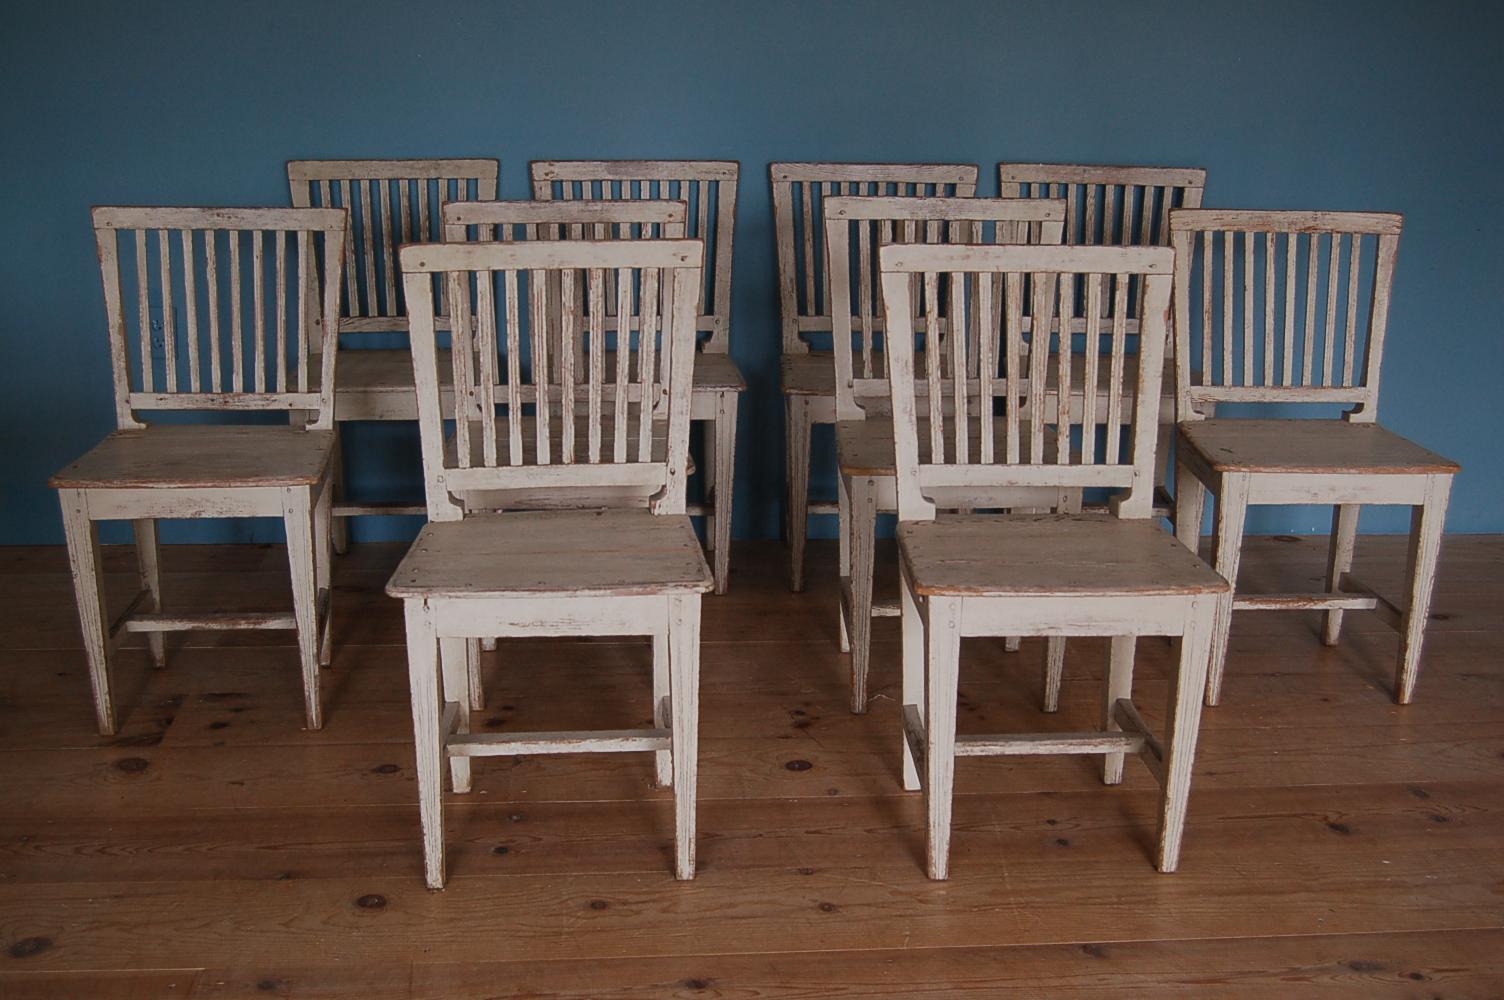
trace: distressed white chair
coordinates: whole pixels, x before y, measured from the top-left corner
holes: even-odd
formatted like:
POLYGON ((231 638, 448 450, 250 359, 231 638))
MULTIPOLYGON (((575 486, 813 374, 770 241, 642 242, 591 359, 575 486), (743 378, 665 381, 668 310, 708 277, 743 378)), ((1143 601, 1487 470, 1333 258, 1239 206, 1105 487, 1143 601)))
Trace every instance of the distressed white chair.
MULTIPOLYGON (((443 233, 445 242, 507 242, 536 240, 581 239, 590 240, 667 238, 684 239, 688 207, 684 201, 632 201, 463 201, 447 203, 443 209, 443 233)), ((565 336, 559 311, 561 292, 556 286, 548 292, 547 304, 554 314, 549 327, 556 337, 549 350, 556 369, 562 354, 557 338, 565 336)), ((613 336, 619 332, 615 273, 607 273, 605 300, 607 334, 613 336)), ((470 708, 477 711, 485 707, 485 697, 478 657, 470 657, 470 708)), ((567 335, 588 339, 589 316, 583 310, 573 318, 576 328, 567 335)), ((563 506, 577 505, 582 501, 578 490, 564 490, 556 502, 563 506)), ((605 353, 606 370, 615 371, 615 351, 605 353)), ((480 641, 483 649, 495 650, 494 637, 480 641)), ((536 505, 542 499, 536 494, 530 502, 536 505)), ((687 471, 694 474, 692 462, 687 471)), ((550 280, 561 280, 556 273, 550 280)), ((575 349, 583 350, 583 341, 575 349)))
POLYGON ((929 877, 947 878, 955 759, 958 755, 1103 754, 1105 783, 1120 782, 1125 752, 1139 753, 1162 785, 1157 866, 1172 872, 1178 863, 1216 601, 1228 584, 1154 522, 1152 509, 1155 432, 1152 414, 1159 397, 1174 255, 1166 248, 1099 248, 893 245, 879 250, 888 334, 888 357, 896 448, 903 615, 904 786, 926 789, 929 877), (956 736, 960 640, 963 636, 1100 635, 1113 637, 1100 732, 956 736), (1142 284, 1134 411, 1129 442, 1121 441, 1117 405, 1107 408, 1108 431, 1099 443, 1095 419, 1058 393, 1053 406, 1031 387, 1043 384, 1052 352, 1068 367, 1073 338, 1054 336, 1056 353, 1035 342, 1039 331, 1053 331, 1081 288, 1088 300, 1084 354, 1091 376, 1104 364, 1114 404, 1125 393, 1128 283, 1142 284), (1130 698, 1134 639, 1144 633, 1179 637, 1163 738, 1149 731, 1130 698), (1111 513, 976 515, 937 520, 937 508, 1003 506, 1007 491, 1032 487, 1121 489, 1111 513), (928 457, 920 452, 911 281, 923 286, 927 327, 936 329, 941 295, 951 302, 951 321, 925 366, 928 457), (977 338, 952 335, 961 316, 984 318, 977 338), (1095 305, 1104 296, 1119 299, 1107 330, 1095 305))
POLYGON ((706 532, 718 595, 727 592, 732 523, 736 436, 739 400, 746 387, 745 378, 730 356, 732 267, 739 166, 736 161, 616 161, 535 161, 530 165, 534 199, 559 201, 682 200, 688 205, 686 236, 704 241, 706 256, 697 322, 700 335, 694 363, 694 391, 691 407, 693 421, 709 423, 705 436, 704 503, 689 506, 690 514, 707 517, 706 532))
MULTIPOLYGON (((828 255, 829 299, 846 307, 831 309, 835 377, 840 557, 839 613, 842 648, 851 654, 851 711, 866 712, 872 616, 898 616, 899 604, 874 603, 874 553, 877 515, 897 510, 893 434, 882 332, 883 320, 877 278, 877 249, 890 243, 1060 243, 1066 204, 1061 200, 934 197, 865 197, 831 196, 824 199, 824 244, 828 255)), ((1052 490, 1019 491, 1016 501, 1023 506, 1054 508, 1080 500, 1076 490, 1069 499, 1052 490)), ((920 288, 910 298, 921 307, 914 324, 919 335, 928 333, 920 288)), ((1063 657, 1063 640, 1051 639, 1050 658, 1063 657)), ((948 302, 938 303, 940 324, 949 322, 948 302)), ((921 442, 927 442, 927 427, 921 427, 921 442)))
POLYGON ((804 588, 804 559, 810 514, 839 514, 839 506, 809 500, 811 438, 814 426, 837 422, 833 356, 817 342, 833 328, 827 256, 821 225, 824 199, 832 196, 969 197, 975 194, 979 170, 975 164, 778 163, 769 164, 774 214, 781 332, 781 386, 786 405, 785 444, 787 492, 785 530, 791 552, 790 585, 796 593, 804 588))
POLYGON ((1206 699, 1213 706, 1220 698, 1232 610, 1325 610, 1323 642, 1337 644, 1345 610, 1374 609, 1401 634, 1394 698, 1403 705, 1413 697, 1452 480, 1461 466, 1383 428, 1376 422, 1382 354, 1402 216, 1382 213, 1182 210, 1170 215, 1177 257, 1176 290, 1177 383, 1180 419, 1177 448, 1177 533, 1190 548, 1198 546, 1206 489, 1216 498, 1215 566, 1235 586, 1248 504, 1333 504, 1335 511, 1324 592, 1296 594, 1229 594, 1219 608, 1206 699), (1349 575, 1361 505, 1392 504, 1412 507, 1408 600, 1394 604, 1349 575), (1250 403, 1267 414, 1271 404, 1349 405, 1341 419, 1212 418, 1215 406, 1250 403))
POLYGON ((473 756, 597 752, 654 752, 656 780, 675 789, 675 875, 693 877, 698 716, 698 635, 701 597, 714 583, 685 509, 692 361, 704 245, 691 239, 444 244, 406 247, 401 253, 410 320, 430 521, 389 581, 387 593, 404 601, 427 885, 438 889, 445 882, 441 763, 447 758, 454 792, 468 791, 473 756), (465 689, 476 639, 492 636, 647 635, 653 639, 653 729, 644 730, 470 735, 465 689), (454 403, 446 409, 440 393, 439 340, 434 315, 434 278, 446 285, 451 306, 454 403), (617 314, 638 317, 638 348, 615 351, 615 370, 607 371, 606 273, 616 274, 617 314), (560 320, 568 330, 588 307, 588 343, 582 355, 574 338, 556 336, 547 299, 551 285, 560 289, 560 320), (614 510, 517 510, 535 505, 556 506, 567 490, 614 510), (564 345, 557 367, 548 355, 554 342, 564 345))
MULTIPOLYGON (((338 326, 344 351, 336 388, 336 420, 340 423, 356 421, 416 421, 417 414, 410 354, 402 340, 408 327, 394 255, 403 244, 440 240, 440 209, 445 202, 497 198, 499 165, 496 159, 373 159, 365 160, 293 160, 287 168, 293 206, 340 207, 349 211, 350 231, 346 245, 344 289, 338 326)), ((337 454, 333 529, 335 549, 343 553, 348 541, 348 517, 360 515, 422 515, 424 506, 405 502, 353 502, 344 496, 343 453, 337 454)), ((448 323, 441 300, 439 323, 448 323)))
POLYGON ((201 629, 289 629, 297 631, 308 729, 322 727, 319 668, 328 662, 330 577, 329 518, 334 441, 332 388, 337 354, 321 335, 336 319, 347 222, 341 209, 97 208, 92 213, 104 290, 118 430, 50 480, 59 493, 99 731, 110 736, 118 727, 111 686, 111 655, 126 633, 146 632, 154 665, 165 665, 163 632, 201 629), (169 613, 162 610, 156 523, 157 518, 278 517, 285 523, 293 596, 292 613, 169 613), (134 521, 141 580, 141 591, 113 618, 106 611, 96 523, 102 520, 134 521), (156 414, 288 414, 287 425, 162 422, 156 414))
MULTIPOLYGON (((1064 242, 1071 245, 1170 246, 1169 212, 1181 208, 1198 208, 1202 206, 1207 174, 1202 168, 1028 163, 1001 162, 998 167, 1000 197, 1064 198, 1067 208, 1064 242)), ((1173 517, 1168 491, 1175 411, 1173 360, 1167 356, 1158 420, 1161 430, 1158 455, 1156 512, 1173 517)), ((1083 328, 1082 301, 1073 310, 1072 327, 1079 332, 1083 328)), ((1071 390, 1078 394, 1085 390, 1080 368, 1071 390)), ((1106 401, 1106 386, 1098 386, 1099 406, 1106 401)), ((1136 332, 1136 322, 1130 321, 1130 333, 1136 332)), ((1130 295, 1130 314, 1134 311, 1130 295)))

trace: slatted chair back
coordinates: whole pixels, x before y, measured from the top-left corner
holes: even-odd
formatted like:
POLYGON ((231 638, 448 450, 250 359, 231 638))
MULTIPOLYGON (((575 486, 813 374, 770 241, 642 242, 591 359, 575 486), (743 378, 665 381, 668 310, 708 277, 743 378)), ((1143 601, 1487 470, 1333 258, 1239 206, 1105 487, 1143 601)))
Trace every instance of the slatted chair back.
POLYGON ((1175 255, 1167 248, 927 245, 892 244, 879 250, 887 328, 900 520, 929 520, 941 508, 1007 506, 1000 498, 1016 487, 1121 489, 1113 504, 1120 516, 1148 517, 1152 512, 1156 426, 1175 255), (1076 352, 1082 354, 1089 384, 1095 384, 1105 364, 1108 400, 1099 414, 1097 395, 1030 392, 1053 373, 1064 383, 1076 352), (922 289, 926 324, 942 333, 928 344, 922 395, 916 386, 913 276, 922 289), (1125 365, 1129 282, 1140 287, 1138 366, 1125 365), (1080 293, 1088 304, 1081 344, 1074 335, 1062 336, 1056 319, 1080 293), (928 420, 929 453, 920 464, 919 416, 928 420), (975 318, 981 320, 976 338, 953 334, 959 324, 969 329, 975 318), (952 322, 940 325, 940 303, 947 301, 952 322), (1105 297, 1116 300, 1108 320, 1100 303, 1105 297), (1049 346, 1035 341, 1048 330, 1049 346))
MULTIPOLYGON (((450 202, 497 198, 500 163, 493 159, 370 159, 362 160, 291 160, 287 166, 293 206, 340 207, 349 211, 350 235, 346 245, 345 278, 339 329, 342 334, 406 332, 407 326, 405 306, 401 295, 402 279, 395 264, 397 249, 409 243, 435 242, 441 239, 441 206, 450 202)), ((438 314, 443 322, 446 315, 441 289, 438 314)))
POLYGON ((684 513, 692 360, 704 250, 697 239, 423 244, 404 248, 400 254, 408 298, 429 518, 454 521, 464 514, 463 496, 491 491, 546 491, 555 496, 601 490, 637 490, 660 513, 684 513), (441 410, 439 331, 434 319, 434 277, 442 279, 454 308, 452 333, 453 408, 441 410), (605 363, 610 349, 604 306, 607 273, 615 273, 618 315, 640 316, 636 343, 615 352, 611 371, 605 363), (592 316, 584 351, 573 337, 560 340, 550 327, 559 321, 569 326, 584 309, 592 316), (562 290, 558 318, 545 302, 551 283, 562 290), (549 357, 551 344, 565 345, 557 365, 549 357), (453 426, 452 440, 445 442, 445 426, 453 426))
MULTIPOLYGON (((973 164, 905 164, 784 162, 770 164, 783 354, 808 353, 812 336, 833 332, 829 261, 822 224, 825 198, 839 196, 897 197, 974 197, 980 168, 973 164)), ((925 231, 938 242, 941 225, 935 221, 925 231)))
POLYGON ((1201 208, 1207 172, 1199 168, 1003 163, 998 166, 1000 197, 1060 198, 1066 200, 1067 214, 1064 242, 1077 245, 1168 246, 1170 242, 1168 214, 1176 208, 1201 208))
POLYGON ((733 246, 740 164, 734 161, 688 160, 577 160, 569 161, 535 161, 530 165, 534 199, 542 201, 575 201, 678 200, 687 204, 686 236, 704 241, 706 258, 697 310, 698 329, 704 336, 699 349, 713 353, 728 354, 731 308, 733 246))
POLYGON ((1200 419, 1219 403, 1277 404, 1282 403, 1352 404, 1346 416, 1355 421, 1376 421, 1382 352, 1403 216, 1389 213, 1208 210, 1175 210, 1170 222, 1176 253, 1176 375, 1179 412, 1182 420, 1200 419))
MULTIPOLYGON (((877 265, 877 249, 891 243, 1011 244, 1060 243, 1066 207, 1062 200, 935 197, 872 197, 832 196, 824 199, 824 243, 828 251, 830 299, 848 306, 832 310, 838 420, 861 419, 872 404, 885 410, 888 399, 887 371, 881 336, 883 326, 880 277, 877 265)), ((911 300, 915 305, 915 332, 926 333, 924 289, 917 273, 911 276, 911 300)), ((938 302, 940 323, 948 323, 947 302, 938 302)), ((975 364, 975 348, 969 354, 975 364)), ((976 336, 975 324, 968 335, 976 336)))
POLYGON ((108 321, 118 427, 143 428, 151 411, 286 411, 296 422, 323 429, 333 425, 332 389, 336 353, 322 335, 337 320, 346 235, 346 212, 337 209, 96 207, 93 219, 108 321))

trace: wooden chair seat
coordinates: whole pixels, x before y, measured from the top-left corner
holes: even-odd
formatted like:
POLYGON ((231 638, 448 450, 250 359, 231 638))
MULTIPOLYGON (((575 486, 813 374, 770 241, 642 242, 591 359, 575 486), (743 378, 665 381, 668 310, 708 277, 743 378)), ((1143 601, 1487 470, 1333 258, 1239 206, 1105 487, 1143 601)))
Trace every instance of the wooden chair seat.
POLYGON ((682 515, 655 515, 645 511, 605 511, 573 510, 466 516, 462 521, 432 522, 426 525, 390 580, 386 591, 392 597, 625 596, 681 592, 704 593, 713 589, 713 579, 689 517, 682 515))
POLYGON ((916 592, 925 596, 1079 596, 1220 594, 1229 590, 1228 584, 1201 560, 1155 523, 1100 514, 972 515, 924 522, 902 522, 898 529, 900 551, 916 592))
POLYGON ((157 425, 136 429, 116 430, 89 452, 54 475, 50 483, 53 488, 223 488, 314 485, 319 482, 329 467, 336 436, 333 430, 309 430, 283 425, 157 425))
POLYGON ((1383 475, 1456 474, 1461 466, 1374 423, 1303 419, 1212 419, 1180 424, 1179 436, 1218 472, 1295 473, 1354 473, 1383 475))
POLYGON ((833 356, 829 351, 815 351, 804 354, 784 354, 781 359, 781 387, 785 394, 809 396, 835 396, 835 376, 833 356))

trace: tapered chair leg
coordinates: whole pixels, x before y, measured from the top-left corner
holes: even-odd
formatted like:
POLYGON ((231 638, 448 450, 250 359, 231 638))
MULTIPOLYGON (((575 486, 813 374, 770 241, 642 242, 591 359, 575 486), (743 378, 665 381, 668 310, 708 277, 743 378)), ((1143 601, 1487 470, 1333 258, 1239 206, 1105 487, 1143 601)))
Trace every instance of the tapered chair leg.
POLYGON ((804 590, 804 558, 808 527, 809 476, 811 428, 808 401, 803 395, 788 395, 787 400, 786 443, 787 450, 788 512, 787 536, 790 548, 790 587, 795 593, 804 590))
POLYGON ((1059 695, 1063 677, 1066 652, 1066 638, 1062 636, 1048 636, 1047 641, 1044 681, 1043 710, 1048 713, 1057 712, 1059 705, 1059 695))
MULTIPOLYGON (((916 598, 910 587, 907 569, 900 559, 900 584, 902 655, 902 685, 901 708, 905 714, 911 705, 922 720, 925 716, 924 664, 926 643, 924 619, 916 598)), ((917 790, 921 787, 920 771, 925 765, 924 761, 916 759, 906 735, 902 741, 902 763, 903 785, 906 790, 917 790)))
POLYGON ((928 601, 928 619, 926 633, 926 733, 925 790, 928 836, 927 868, 930 879, 941 880, 948 878, 954 778, 956 713, 957 709, 960 637, 960 600, 931 597, 928 601))
POLYGON ((317 610, 316 551, 312 490, 309 486, 286 487, 283 492, 283 513, 292 586, 293 605, 304 691, 306 727, 312 731, 322 728, 319 657, 320 635, 317 610))
POLYGON ((1396 678, 1395 699, 1399 704, 1408 704, 1412 700, 1418 676, 1421 654, 1431 603, 1435 577, 1452 482, 1452 476, 1429 476, 1425 503, 1413 508, 1408 557, 1409 598, 1403 615, 1399 665, 1396 678))
POLYGON ((333 609, 332 567, 333 559, 332 536, 332 490, 327 482, 320 493, 314 507, 314 542, 316 555, 315 584, 316 593, 324 595, 327 603, 319 639, 319 650, 318 661, 321 667, 328 667, 332 661, 332 631, 333 609))
MULTIPOLYGON (((1355 541, 1361 509, 1359 505, 1337 505, 1334 511, 1333 526, 1329 547, 1326 589, 1329 594, 1340 590, 1342 576, 1350 570, 1353 561, 1355 541)), ((1325 645, 1334 646, 1339 642, 1344 613, 1342 609, 1332 609, 1325 612, 1322 638, 1325 645)))
POLYGON ((876 488, 872 479, 856 478, 850 481, 849 540, 850 555, 851 685, 851 711, 858 714, 866 713, 868 705, 868 679, 871 647, 877 504, 876 488))
POLYGON ((1214 569, 1233 586, 1218 601, 1212 637, 1212 652, 1207 674, 1205 700, 1208 707, 1219 704, 1226 659, 1247 506, 1247 483, 1244 477, 1233 475, 1223 475, 1216 493, 1216 533, 1214 569))
POLYGON ((680 879, 692 879, 695 873, 696 808, 698 747, 700 594, 673 595, 669 600, 668 624, 671 712, 671 746, 672 750, 675 817, 675 876, 680 879))
POLYGON ((441 764, 445 755, 444 735, 441 731, 442 700, 437 641, 428 604, 420 600, 410 600, 404 603, 410 689, 413 717, 420 813, 423 838, 425 883, 431 889, 441 889, 445 882, 445 851, 441 764))
MULTIPOLYGON (((851 544, 851 479, 838 471, 836 480, 837 490, 838 537, 838 577, 843 585, 848 585, 852 575, 851 544)), ((840 651, 846 654, 851 652, 851 628, 847 623, 852 610, 844 586, 838 589, 838 640, 840 651)))
MULTIPOLYGON (((343 426, 336 422, 334 449, 331 470, 331 479, 328 487, 332 492, 331 497, 332 501, 342 500, 345 494, 344 485, 345 479, 342 443, 343 426)), ((332 518, 331 529, 331 543, 335 553, 342 555, 348 551, 349 541, 349 517, 332 518)))
MULTIPOLYGON (((134 529, 141 587, 149 593, 148 610, 159 613, 162 609, 160 570, 160 556, 155 519, 134 520, 134 529)), ((147 641, 153 665, 158 668, 165 667, 165 635, 161 632, 147 632, 147 641)))
MULTIPOLYGON (((1131 699, 1136 642, 1135 635, 1111 637, 1108 672, 1106 678, 1103 702, 1103 729, 1110 732, 1122 731, 1115 717, 1115 707, 1118 699, 1131 699)), ((1122 782, 1124 768, 1124 753, 1118 752, 1103 754, 1103 782, 1113 786, 1122 782)))
POLYGON ((713 435, 713 453, 709 456, 713 481, 713 514, 710 534, 712 539, 712 566, 716 595, 725 595, 729 586, 729 559, 731 546, 737 418, 739 394, 732 392, 723 392, 717 398, 717 414, 710 430, 713 435))
MULTIPOLYGON (((454 731, 461 734, 470 733, 470 709, 467 703, 468 682, 473 673, 471 666, 471 655, 478 649, 473 640, 445 636, 439 640, 442 685, 441 712, 448 703, 456 705, 456 722, 454 731)), ((451 790, 456 793, 468 793, 471 789, 471 761, 466 756, 449 756, 451 790)))
POLYGON ((101 735, 112 736, 118 731, 112 691, 102 572, 96 525, 89 516, 87 494, 81 490, 60 490, 59 494, 74 591, 79 614, 84 651, 87 659, 98 730, 101 735))
MULTIPOLYGON (((652 638, 652 715, 655 728, 669 728, 673 722, 670 708, 671 688, 669 635, 666 625, 656 632, 652 638)), ((673 757, 669 750, 658 750, 654 755, 656 786, 665 788, 673 786, 673 757)))
POLYGON ((1213 633, 1217 602, 1208 596, 1191 599, 1188 609, 1184 634, 1179 641, 1179 657, 1170 690, 1164 746, 1163 783, 1156 866, 1162 873, 1174 872, 1178 866, 1201 714, 1201 695, 1205 687, 1207 669, 1212 651, 1213 633))

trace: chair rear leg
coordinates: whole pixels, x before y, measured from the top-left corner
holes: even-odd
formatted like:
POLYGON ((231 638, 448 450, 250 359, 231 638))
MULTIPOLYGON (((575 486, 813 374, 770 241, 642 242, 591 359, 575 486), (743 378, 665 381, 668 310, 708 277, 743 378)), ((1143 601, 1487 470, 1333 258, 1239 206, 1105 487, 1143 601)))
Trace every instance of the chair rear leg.
MULTIPOLYGON (((1340 590, 1342 576, 1350 570, 1353 561, 1355 541, 1361 509, 1359 505, 1336 505, 1333 517, 1333 526, 1329 546, 1326 588, 1328 594, 1340 590)), ((1343 619, 1343 609, 1332 609, 1325 612, 1322 638, 1324 645, 1335 646, 1339 641, 1343 619)))
POLYGON ((59 494, 71 571, 99 733, 104 736, 114 736, 117 731, 117 722, 111 687, 109 642, 106 634, 105 605, 97 529, 89 514, 87 495, 83 490, 61 490, 59 494))
POLYGON ((309 486, 286 487, 283 492, 283 510, 299 655, 303 681, 306 728, 316 731, 322 727, 319 658, 320 635, 317 617, 317 594, 315 560, 314 519, 312 491, 309 486))
POLYGON ((804 558, 808 529, 808 516, 811 430, 808 401, 803 395, 788 395, 787 400, 786 434, 788 495, 788 517, 787 532, 790 549, 790 587, 795 593, 804 590, 804 558))
MULTIPOLYGON (((138 561, 138 568, 141 587, 149 593, 149 610, 155 612, 162 611, 160 568, 160 556, 155 519, 138 519, 133 522, 138 561)), ((153 666, 160 669, 166 666, 165 637, 163 632, 147 632, 147 641, 153 666)))
POLYGON ((680 879, 692 879, 695 873, 696 808, 698 753, 700 594, 670 596, 668 611, 668 630, 671 712, 671 737, 675 814, 675 876, 680 879))
POLYGON ((858 714, 866 713, 868 705, 868 679, 871 651, 873 592, 875 570, 876 488, 871 479, 851 479, 849 537, 850 554, 851 630, 851 711, 858 714))
POLYGON ((1242 476, 1222 476, 1216 499, 1216 536, 1214 568, 1231 585, 1231 589, 1218 600, 1212 639, 1212 653, 1207 673, 1206 704, 1213 707, 1219 703, 1228 646, 1247 506, 1247 482, 1242 476))
POLYGON ((947 879, 951 838, 960 639, 960 603, 959 599, 930 597, 926 649, 926 726, 925 795, 928 833, 927 872, 931 880, 947 879))
MULTIPOLYGON (((444 636, 439 641, 442 680, 441 717, 448 702, 457 706, 455 733, 470 733, 470 709, 468 704, 469 678, 473 675, 471 654, 479 650, 474 640, 444 636)), ((449 760, 451 787, 455 793, 468 793, 471 789, 471 762, 468 756, 450 755, 449 760)), ((448 734, 440 733, 441 742, 448 734)))
MULTIPOLYGON (((1132 635, 1122 636, 1113 636, 1110 641, 1109 664, 1103 699, 1103 729, 1110 732, 1122 731, 1116 720, 1114 710, 1118 699, 1131 699, 1133 674, 1136 646, 1136 637, 1132 635)), ((1103 780, 1105 784, 1113 785, 1121 783, 1124 769, 1124 752, 1105 753, 1103 763, 1103 780)))

